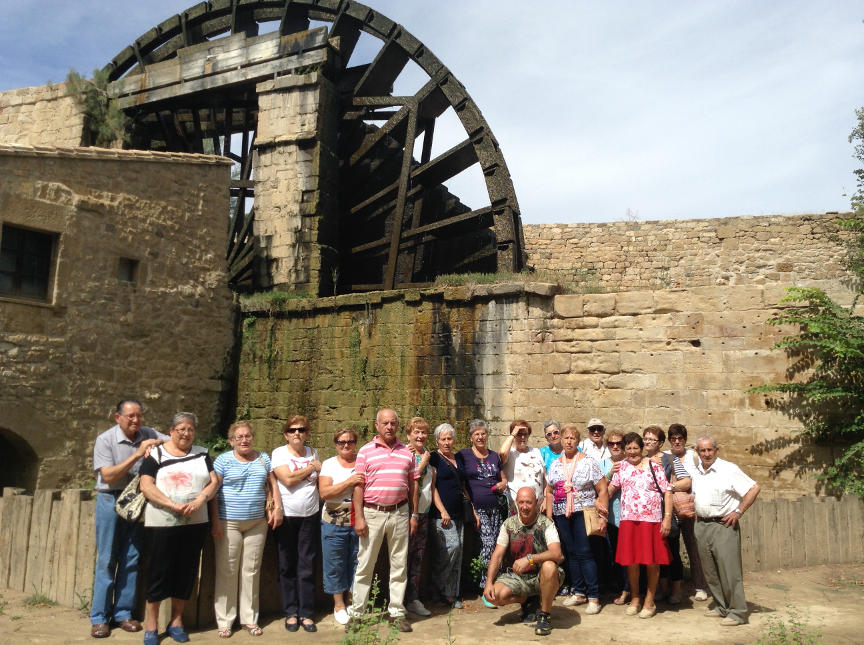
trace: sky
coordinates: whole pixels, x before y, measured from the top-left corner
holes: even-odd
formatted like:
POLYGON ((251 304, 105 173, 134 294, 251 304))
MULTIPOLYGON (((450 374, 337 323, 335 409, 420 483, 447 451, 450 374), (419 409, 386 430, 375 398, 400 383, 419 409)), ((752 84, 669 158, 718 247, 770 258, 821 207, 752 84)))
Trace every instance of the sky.
MULTIPOLYGON (((509 0, 368 0, 366 4, 401 24, 431 49, 464 85, 494 132, 509 167, 525 223, 570 223, 812 213, 848 210, 856 166, 848 136, 855 125, 854 109, 864 105, 864 4, 858 0, 667 0, 550 0, 536 2, 509 0)), ((64 80, 70 67, 86 73, 103 66, 133 40, 163 20, 195 4, 194 0, 1 0, 4 18, 0 26, 0 91, 64 80)), ((477 167, 447 185, 472 208, 489 204, 477 167)), ((436 153, 465 138, 454 116, 445 114, 436 130, 436 153)), ((408 69, 397 82, 397 91, 415 89, 422 73, 408 69)), ((376 41, 369 36, 354 56, 361 57, 376 41)))

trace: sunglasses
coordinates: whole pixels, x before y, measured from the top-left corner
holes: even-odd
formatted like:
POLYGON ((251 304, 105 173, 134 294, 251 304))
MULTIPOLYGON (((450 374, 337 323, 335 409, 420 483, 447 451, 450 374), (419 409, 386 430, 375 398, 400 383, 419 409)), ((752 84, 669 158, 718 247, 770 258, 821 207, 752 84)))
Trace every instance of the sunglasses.
POLYGON ((594 428, 590 428, 587 430, 591 433, 601 433, 605 430, 604 429, 603 427, 592 427, 594 428))
POLYGON ((354 445, 357 443, 356 440, 341 440, 334 442, 339 446, 345 446, 354 445))
POLYGON ((607 444, 607 446, 621 446, 623 445, 623 441, 608 441, 607 444))
POLYGON ((285 433, 299 433, 306 432, 308 428, 302 427, 291 427, 287 429, 286 428, 285 433))
POLYGON ((546 438, 547 437, 556 436, 560 434, 560 431, 556 430, 554 431, 552 431, 545 433, 546 438))

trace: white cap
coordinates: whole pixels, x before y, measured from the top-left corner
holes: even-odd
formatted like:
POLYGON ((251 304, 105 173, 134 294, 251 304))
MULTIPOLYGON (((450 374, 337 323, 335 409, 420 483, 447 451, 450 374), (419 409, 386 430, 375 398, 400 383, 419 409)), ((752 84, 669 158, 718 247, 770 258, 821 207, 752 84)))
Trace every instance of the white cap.
POLYGON ((605 429, 605 426, 601 420, 597 418, 593 418, 588 421, 588 422, 586 427, 590 429, 590 428, 594 427, 598 427, 598 426, 604 429, 605 429))

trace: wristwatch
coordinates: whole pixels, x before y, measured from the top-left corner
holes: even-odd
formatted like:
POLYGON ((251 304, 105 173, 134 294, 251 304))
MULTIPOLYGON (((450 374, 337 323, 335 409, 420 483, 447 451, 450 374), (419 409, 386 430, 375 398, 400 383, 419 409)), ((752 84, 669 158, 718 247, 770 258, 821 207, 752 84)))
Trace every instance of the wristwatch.
POLYGON ((529 554, 527 555, 526 556, 526 560, 528 561, 529 565, 533 567, 534 565, 534 563, 533 554, 529 554))
POLYGON ((740 516, 739 517, 743 515, 743 511, 739 507, 731 511, 736 513, 740 516))

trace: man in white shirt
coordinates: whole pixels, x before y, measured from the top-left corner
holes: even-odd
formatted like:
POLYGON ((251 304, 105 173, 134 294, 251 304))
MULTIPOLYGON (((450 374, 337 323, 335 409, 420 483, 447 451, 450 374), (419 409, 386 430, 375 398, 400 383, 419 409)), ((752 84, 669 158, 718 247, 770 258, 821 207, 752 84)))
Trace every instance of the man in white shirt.
POLYGON ((593 457, 599 461, 606 459, 611 459, 611 454, 604 441, 605 427, 601 420, 597 418, 593 418, 588 421, 587 428, 587 437, 580 442, 578 446, 579 451, 593 457))
POLYGON ((717 458, 718 448, 715 440, 711 437, 701 437, 696 444, 700 462, 692 474, 691 481, 697 519, 695 531, 701 561, 706 582, 715 602, 715 606, 705 611, 706 616, 722 618, 721 625, 736 626, 747 622, 747 607, 743 586, 743 576, 741 559, 739 519, 754 502, 760 491, 760 486, 733 463, 717 458))

